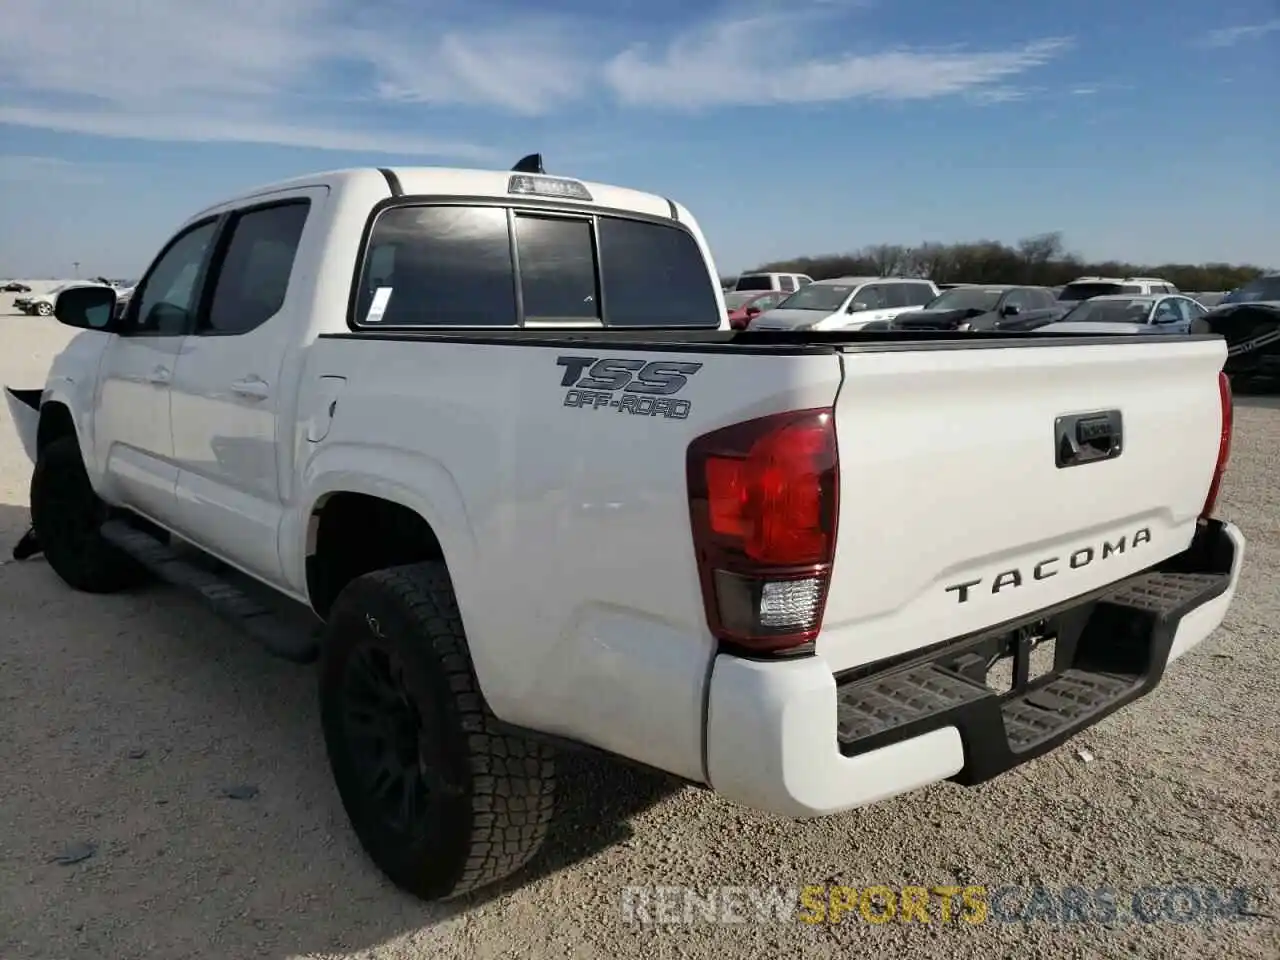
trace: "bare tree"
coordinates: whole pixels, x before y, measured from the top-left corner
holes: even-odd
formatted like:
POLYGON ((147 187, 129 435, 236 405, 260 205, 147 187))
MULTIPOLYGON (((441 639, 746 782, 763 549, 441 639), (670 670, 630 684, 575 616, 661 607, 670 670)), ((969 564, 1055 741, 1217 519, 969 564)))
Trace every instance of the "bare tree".
POLYGON ((1055 286, 1085 275, 1124 276, 1148 275, 1164 278, 1185 291, 1212 291, 1233 289, 1266 272, 1257 266, 1220 263, 1144 265, 1113 261, 1089 262, 1067 252, 1061 233, 1048 232, 1024 238, 1011 246, 992 240, 950 244, 924 243, 912 248, 894 244, 871 245, 852 253, 800 257, 759 267, 763 271, 797 271, 819 279, 850 276, 905 274, 926 276, 938 282, 1026 283, 1055 286))
POLYGON ((880 244, 865 248, 864 252, 873 265, 873 270, 877 276, 894 276, 902 272, 906 264, 907 256, 907 249, 901 245, 889 244, 880 244))

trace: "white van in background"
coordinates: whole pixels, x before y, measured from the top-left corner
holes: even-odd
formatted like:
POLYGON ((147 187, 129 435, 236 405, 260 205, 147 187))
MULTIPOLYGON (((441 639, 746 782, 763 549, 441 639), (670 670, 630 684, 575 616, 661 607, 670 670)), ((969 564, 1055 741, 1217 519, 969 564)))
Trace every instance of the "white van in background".
POLYGON ((814 282, 808 275, 791 273, 750 273, 739 276, 731 290, 736 292, 774 291, 793 292, 803 286, 814 282))
POLYGON ((1176 286, 1163 278, 1147 277, 1134 277, 1122 278, 1089 276, 1078 278, 1066 284, 1058 295, 1059 300, 1068 302, 1086 300, 1097 296, 1128 295, 1144 296, 1181 293, 1176 286))

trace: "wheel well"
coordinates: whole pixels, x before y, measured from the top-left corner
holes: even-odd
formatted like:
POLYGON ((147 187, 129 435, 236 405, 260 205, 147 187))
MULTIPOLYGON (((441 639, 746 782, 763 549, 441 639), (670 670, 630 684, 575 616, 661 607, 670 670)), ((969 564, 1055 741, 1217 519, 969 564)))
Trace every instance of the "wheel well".
POLYGON ((74 421, 67 407, 61 403, 56 402, 43 405, 41 409, 37 433, 37 451, 44 449, 50 442, 65 436, 76 436, 76 430, 74 421))
POLYGON ((352 579, 373 571, 399 565, 444 559, 442 549, 431 526, 416 512, 398 503, 359 493, 337 492, 326 496, 313 510, 310 520, 308 552, 306 567, 308 594, 312 607, 319 616, 325 617, 340 592, 352 579))

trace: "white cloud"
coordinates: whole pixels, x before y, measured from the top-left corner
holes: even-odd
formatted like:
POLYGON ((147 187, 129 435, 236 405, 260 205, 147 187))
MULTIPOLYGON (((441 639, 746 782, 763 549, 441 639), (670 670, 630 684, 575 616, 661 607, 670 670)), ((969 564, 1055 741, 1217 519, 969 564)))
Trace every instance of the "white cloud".
POLYGON ((989 85, 1000 85, 1007 92, 1012 88, 1000 83, 1048 62, 1068 49, 1068 38, 1044 38, 1011 49, 976 51, 956 47, 932 50, 901 48, 872 52, 817 55, 800 47, 794 18, 788 14, 768 14, 716 22, 677 37, 659 54, 642 45, 631 47, 610 61, 605 74, 620 98, 626 103, 690 109, 719 106, 830 102, 858 98, 897 100, 927 99, 968 92, 989 85), (768 57, 748 56, 748 51, 769 50, 768 57))
POLYGON ((111 111, 74 111, 0 106, 0 123, 105 137, 160 141, 249 143, 380 154, 399 154, 417 156, 442 156, 479 161, 493 160, 498 154, 492 149, 467 143, 443 141, 383 131, 363 131, 354 127, 311 127, 247 118, 203 116, 196 114, 135 113, 111 111))
POLYGON ((1242 42, 1258 39, 1271 33, 1280 31, 1280 18, 1256 24, 1237 26, 1217 29, 1209 32, 1203 39, 1204 45, 1217 48, 1225 48, 1234 46, 1242 42))
POLYGON ((9 0, 0 37, 0 123, 106 136, 162 140, 268 143, 317 148, 477 159, 490 153, 483 147, 430 136, 427 123, 417 135, 358 119, 379 101, 395 100, 442 104, 487 105, 526 114, 537 113, 582 90, 583 79, 560 35, 538 22, 517 19, 502 29, 439 31, 441 19, 422 6, 395 11, 338 0, 138 0, 125 5, 104 0, 9 0))
POLYGON ((0 183, 18 183, 26 185, 33 183, 68 185, 101 184, 107 181, 107 173, 111 165, 80 163, 54 157, 26 155, 0 155, 0 183))
POLYGON ((990 86, 988 87, 979 87, 966 95, 972 102, 984 105, 994 105, 1019 101, 1026 99, 1030 91, 1014 87, 1004 86, 990 86))
POLYGON ((0 42, 0 123, 75 133, 149 140, 251 143, 484 161, 509 153, 431 133, 430 105, 496 110, 526 118, 540 117, 588 96, 610 96, 624 104, 671 108, 834 101, 862 97, 906 100, 965 94, 981 102, 1003 102, 1023 95, 1013 79, 1063 53, 1069 41, 1045 38, 1005 51, 873 49, 822 55, 800 44, 801 37, 841 36, 827 27, 853 15, 870 0, 804 0, 780 13, 775 0, 729 0, 764 12, 709 22, 677 36, 658 53, 630 43, 642 25, 515 12, 452 0, 156 0, 8 0, 0 42), (746 55, 761 48, 771 52, 768 58, 746 55), (421 121, 406 130, 407 115, 421 121))
POLYGON ((575 24, 543 19, 521 21, 472 31, 454 30, 388 44, 379 31, 349 35, 347 42, 377 67, 379 96, 393 100, 431 104, 483 104, 497 106, 518 114, 536 116, 586 93, 593 66, 578 53, 585 45, 574 42, 575 24))

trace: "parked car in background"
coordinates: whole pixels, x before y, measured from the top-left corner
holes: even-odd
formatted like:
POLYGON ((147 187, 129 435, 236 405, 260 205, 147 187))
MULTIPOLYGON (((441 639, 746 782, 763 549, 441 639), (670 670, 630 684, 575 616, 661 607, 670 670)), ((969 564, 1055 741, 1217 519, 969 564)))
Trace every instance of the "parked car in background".
POLYGON ((801 287, 813 282, 812 278, 805 274, 768 272, 745 274, 739 276, 733 287, 733 292, 762 291, 780 291, 786 293, 794 292, 801 287))
POLYGON ((1191 332, 1192 323, 1209 313, 1205 307, 1190 297, 1180 294, 1168 296, 1105 295, 1092 298, 1079 304, 1061 316, 1060 320, 1036 328, 1039 333, 1106 333, 1127 334, 1150 333, 1185 334, 1191 332))
POLYGON ((771 309, 790 295, 781 291, 758 292, 742 291, 736 291, 723 294, 731 328, 738 330, 747 329, 750 322, 766 311, 771 309))
POLYGON ((1268 302, 1280 305, 1280 272, 1263 275, 1227 293, 1219 303, 1219 306, 1241 303, 1251 303, 1268 302))
POLYGON ((1004 329, 1028 329, 1056 320, 1067 310, 1066 306, 1059 303, 1048 288, 1036 286, 996 285, 963 285, 947 290, 921 310, 901 313, 891 323, 891 329, 916 330, 949 330, 974 331, 1004 329))
POLYGON ((57 297, 62 291, 78 287, 93 286, 107 286, 96 281, 86 280, 84 281, 72 281, 58 285, 43 293, 29 297, 15 299, 14 304, 15 308, 26 314, 45 317, 53 315, 57 297))
POLYGON ((16 281, 11 281, 6 283, 0 288, 0 292, 9 293, 26 293, 31 291, 31 287, 16 281))
POLYGON ((1222 303, 1229 294, 1221 291, 1213 292, 1196 292, 1187 294, 1207 308, 1212 309, 1222 303))
POLYGON ((1272 273, 1258 278, 1230 292, 1218 307, 1207 312, 1192 328, 1192 332, 1216 333, 1227 341, 1228 353, 1224 368, 1235 386, 1243 387, 1258 379, 1280 377, 1280 273, 1272 273))
POLYGON ((1179 292, 1176 286, 1161 278, 1143 277, 1119 278, 1095 277, 1081 277, 1065 285, 1057 299, 1064 301, 1079 301, 1098 296, 1125 294, 1134 295, 1171 294, 1179 292))
POLYGON ((883 277, 847 277, 812 282, 751 323, 751 330, 861 330, 888 329, 888 322, 904 311, 921 308, 936 298, 939 292, 933 282, 917 278, 883 277))

